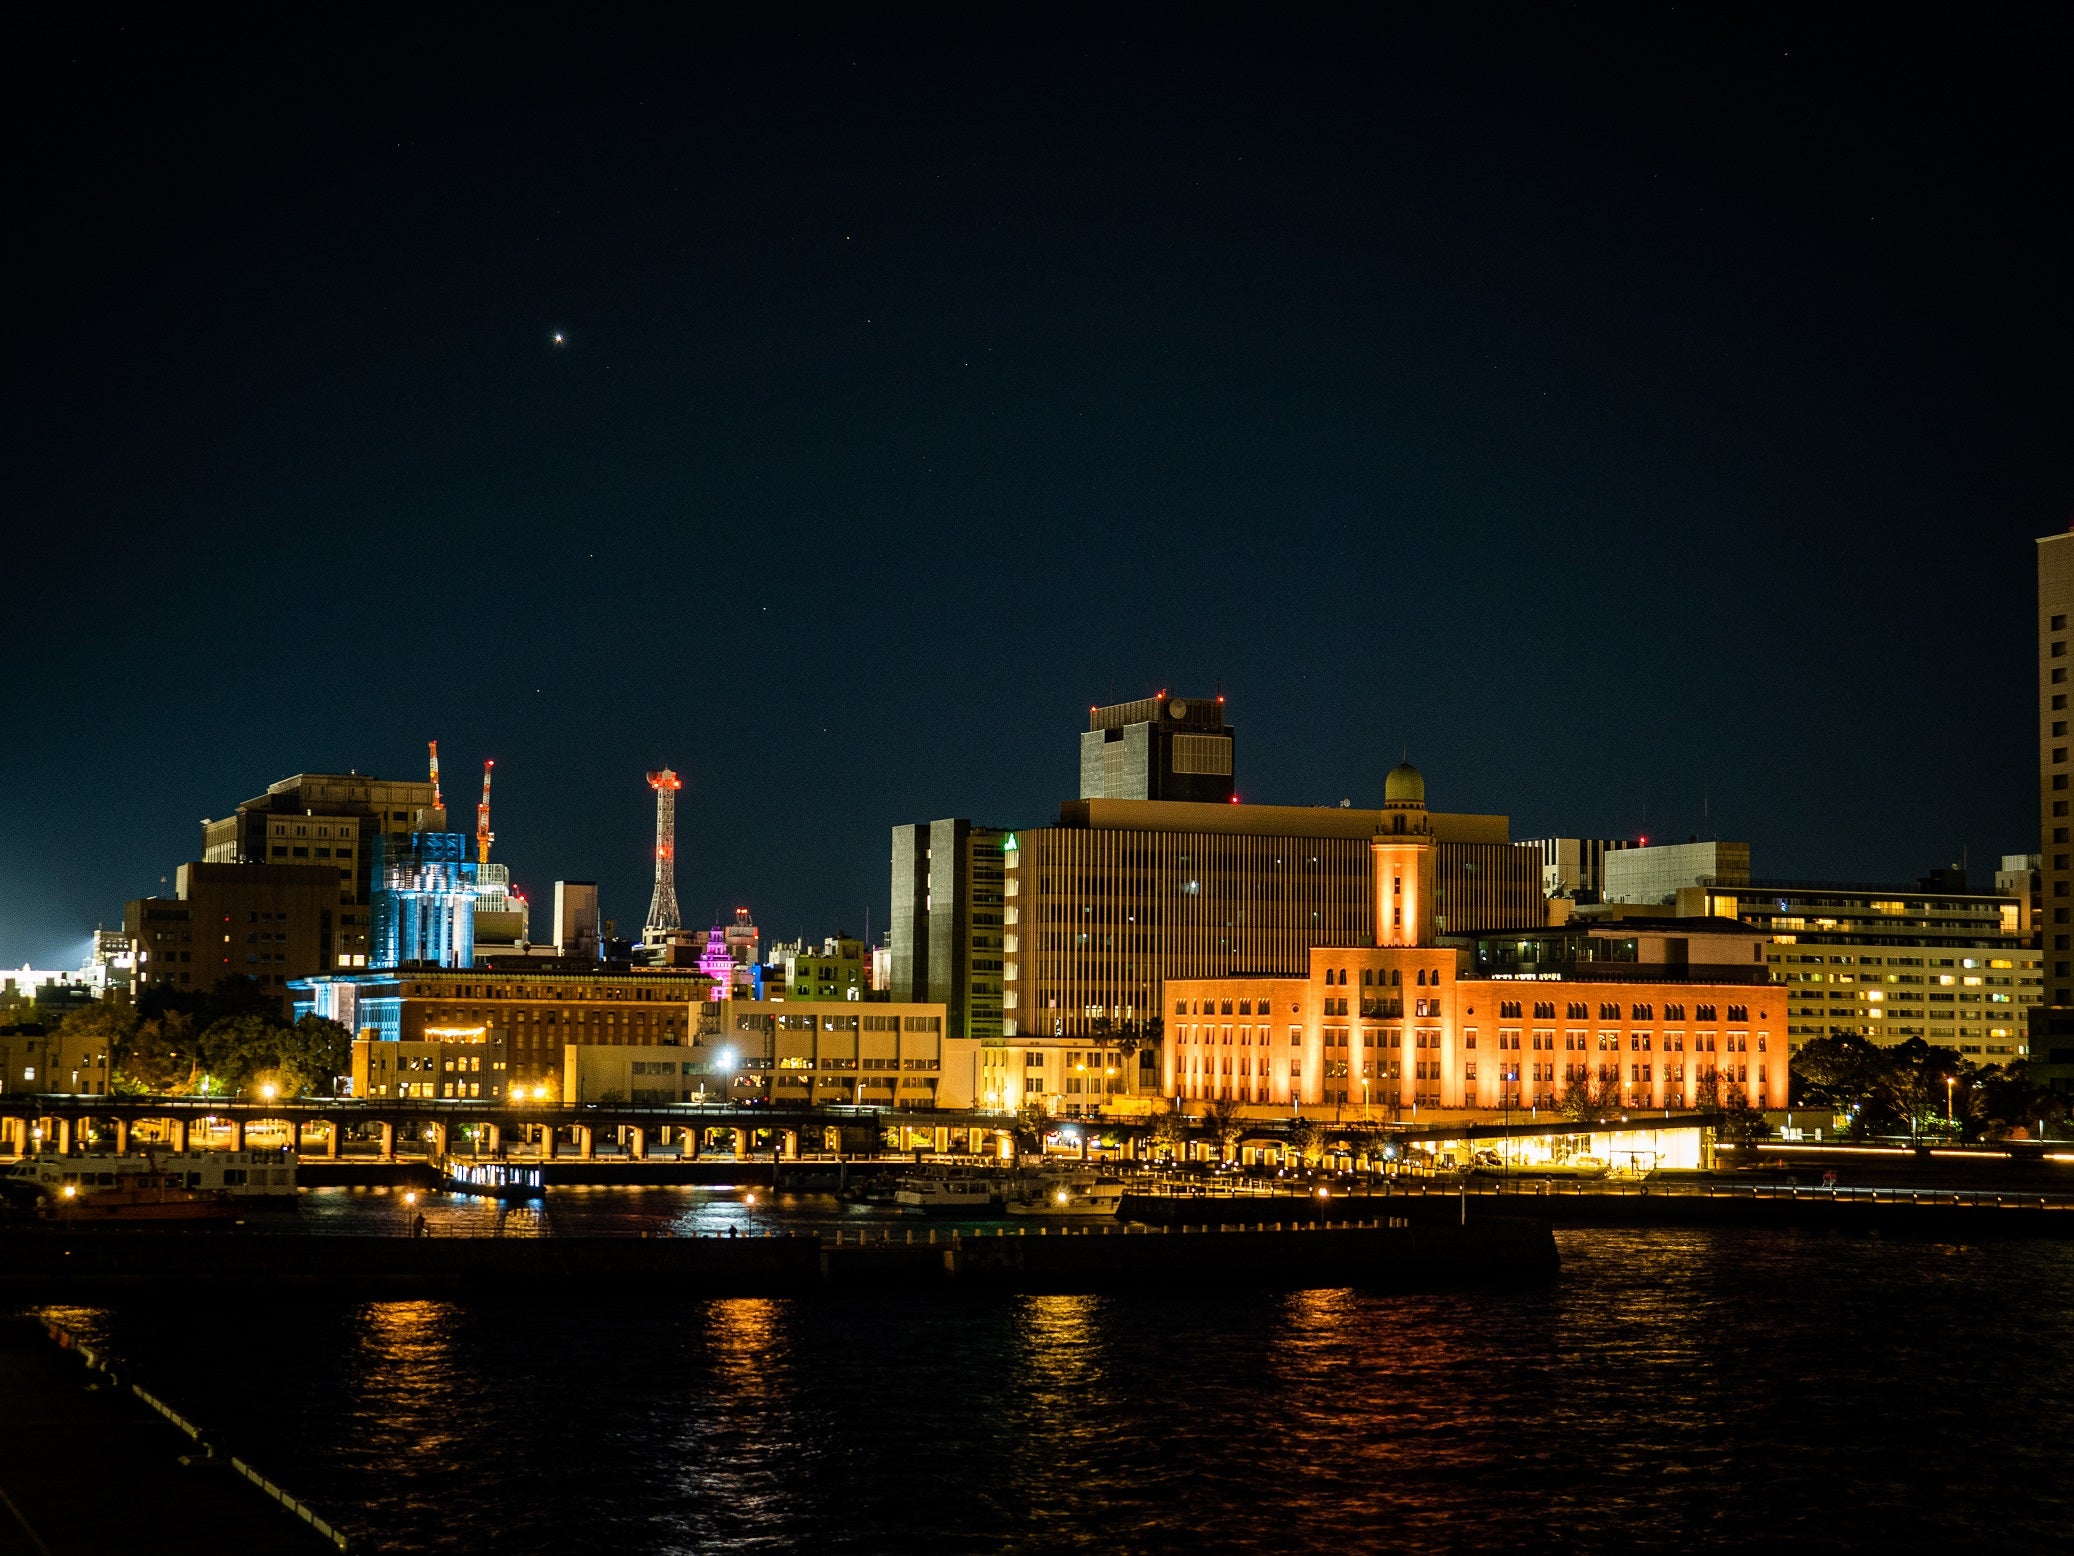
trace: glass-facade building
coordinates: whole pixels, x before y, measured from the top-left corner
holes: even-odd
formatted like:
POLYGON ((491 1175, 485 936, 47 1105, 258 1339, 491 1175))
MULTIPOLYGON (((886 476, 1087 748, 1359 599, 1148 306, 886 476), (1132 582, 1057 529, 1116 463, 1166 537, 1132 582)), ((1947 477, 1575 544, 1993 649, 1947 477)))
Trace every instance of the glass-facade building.
POLYGON ((376 834, 373 864, 373 961, 380 968, 413 964, 465 969, 473 965, 477 867, 467 835, 456 832, 415 832, 397 835, 376 834))

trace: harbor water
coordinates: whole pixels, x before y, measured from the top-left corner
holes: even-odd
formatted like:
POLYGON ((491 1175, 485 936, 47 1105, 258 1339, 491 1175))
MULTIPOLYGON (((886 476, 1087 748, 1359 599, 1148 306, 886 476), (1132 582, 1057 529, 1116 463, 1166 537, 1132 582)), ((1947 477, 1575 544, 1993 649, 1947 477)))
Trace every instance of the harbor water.
MULTIPOLYGON (((1176 1289, 1098 1297, 888 1292, 729 1300, 616 1295, 608 1286, 479 1300, 364 1301, 294 1292, 235 1298, 167 1295, 51 1310, 378 1551, 1239 1551, 1558 1548, 2060 1549, 2074 1497, 2065 1448, 2074 1431, 2074 1247, 2023 1240, 1970 1246, 1772 1230, 1559 1230, 1564 1272, 1550 1289, 1436 1295, 1176 1289)), ((536 1207, 424 1198, 433 1235, 905 1226, 896 1216, 821 1198, 748 1206, 743 1190, 557 1191, 536 1207)), ((408 1210, 398 1194, 327 1189, 305 1195, 304 1233, 397 1228, 408 1210)))

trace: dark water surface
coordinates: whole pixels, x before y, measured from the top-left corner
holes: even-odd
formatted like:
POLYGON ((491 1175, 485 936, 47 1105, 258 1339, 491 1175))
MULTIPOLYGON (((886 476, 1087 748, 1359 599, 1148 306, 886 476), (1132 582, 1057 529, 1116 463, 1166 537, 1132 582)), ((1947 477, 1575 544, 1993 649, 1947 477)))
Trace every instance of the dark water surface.
MULTIPOLYGON (((2074 1495, 2074 1247, 2032 1241, 1956 1246, 1742 1231, 1562 1231, 1564 1275, 1552 1291, 1386 1298, 1340 1289, 1276 1296, 1193 1288, 1117 1297, 903 1295, 678 1301, 556 1290, 475 1302, 242 1298, 232 1305, 152 1300, 52 1312, 110 1348, 293 1490, 366 1536, 362 1548, 402 1551, 1362 1551, 1380 1549, 1716 1549, 1732 1547, 2066 1550, 2074 1495)), ((727 1213, 731 1200, 709 1195, 678 1213, 727 1213)))

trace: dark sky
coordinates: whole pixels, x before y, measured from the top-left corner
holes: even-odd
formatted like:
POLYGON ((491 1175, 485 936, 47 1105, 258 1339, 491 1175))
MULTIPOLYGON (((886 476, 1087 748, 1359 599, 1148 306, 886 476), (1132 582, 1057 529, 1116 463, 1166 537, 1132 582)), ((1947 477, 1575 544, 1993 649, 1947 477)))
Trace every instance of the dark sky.
POLYGON ((1086 705, 1170 688, 1228 695, 1247 800, 1378 803, 1383 771, 1408 748, 1438 808, 1509 812, 1515 832, 1746 838, 1761 873, 1883 879, 2035 846, 2030 542, 2069 517, 2067 51, 2046 15, 1834 15, 1448 7, 1292 22, 1289 8, 898 8, 895 20, 742 7, 516 20, 498 8, 383 17, 359 8, 122 12, 80 5, 10 22, 8 485, 0 569, 11 731, 0 756, 0 962, 57 962, 198 849, 197 823, 301 769, 416 775, 435 736, 465 825, 483 757, 497 758, 497 854, 539 901, 556 877, 597 878, 623 927, 647 908, 652 766, 682 771, 679 890, 688 919, 746 903, 773 936, 885 927, 889 825, 949 814, 1030 824, 1072 794, 1086 705))

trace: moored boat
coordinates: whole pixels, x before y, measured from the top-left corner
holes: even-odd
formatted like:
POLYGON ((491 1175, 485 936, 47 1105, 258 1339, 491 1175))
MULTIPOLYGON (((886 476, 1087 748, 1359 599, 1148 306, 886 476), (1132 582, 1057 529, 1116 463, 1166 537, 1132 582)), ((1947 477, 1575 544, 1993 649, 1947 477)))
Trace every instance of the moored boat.
POLYGON ((538 1163, 517 1163, 447 1155, 439 1163, 442 1186, 450 1191, 502 1200, 527 1200, 540 1198, 544 1190, 544 1170, 538 1163))
POLYGON ((982 1216, 992 1214, 1001 1207, 1004 1186, 996 1180, 973 1174, 921 1174, 900 1179, 893 1198, 903 1213, 927 1216, 982 1216))
MULTIPOLYGON (((95 1153, 72 1155, 45 1152, 19 1160, 0 1180, 0 1192, 16 1203, 44 1208, 62 1201, 84 1202, 118 1192, 142 1203, 202 1203, 221 1198, 237 1213, 260 1208, 294 1208, 297 1203, 296 1158, 281 1150, 210 1151, 204 1150, 180 1152, 147 1150, 131 1154, 95 1153), (195 1197, 191 1202, 166 1198, 174 1190, 195 1197)), ((99 1198, 101 1205, 124 1204, 123 1199, 99 1198)))
POLYGON ((1091 1173, 1044 1174, 1029 1180, 1006 1203, 1007 1214, 1018 1217, 1063 1218, 1114 1217, 1119 1211, 1125 1187, 1122 1179, 1091 1173))

